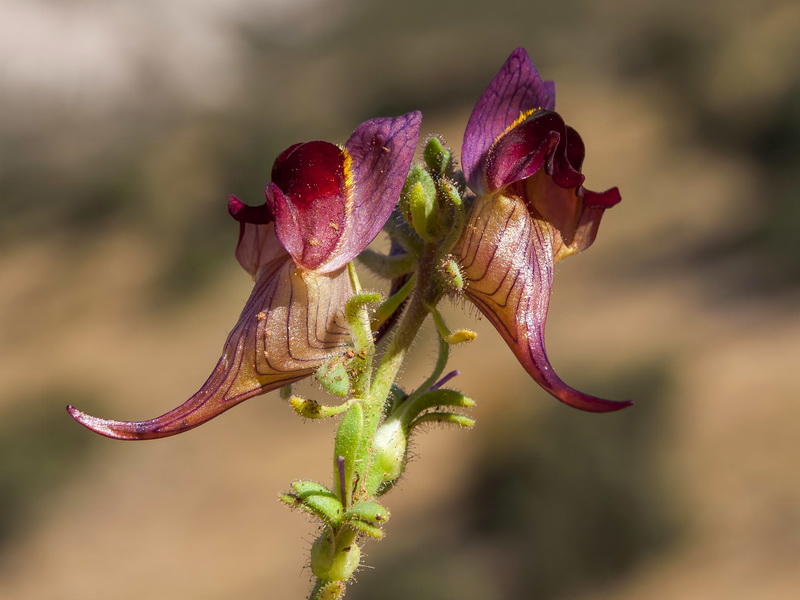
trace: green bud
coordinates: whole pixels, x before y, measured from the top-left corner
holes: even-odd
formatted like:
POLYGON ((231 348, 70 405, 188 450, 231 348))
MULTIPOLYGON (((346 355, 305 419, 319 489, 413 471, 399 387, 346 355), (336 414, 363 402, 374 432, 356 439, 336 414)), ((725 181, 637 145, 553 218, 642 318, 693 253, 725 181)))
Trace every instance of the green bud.
POLYGON ((423 240, 432 241, 430 231, 435 230, 436 209, 437 205, 436 198, 436 186, 433 179, 428 171, 420 165, 412 165, 403 187, 399 202, 399 206, 406 220, 423 240))
POLYGON ((374 459, 367 490, 374 493, 386 491, 402 474, 405 468, 407 460, 407 433, 401 421, 395 418, 389 418, 377 430, 373 443, 373 455, 374 459))
POLYGON ((438 200, 441 207, 441 211, 447 215, 440 219, 441 225, 441 233, 443 238, 442 245, 447 249, 452 248, 456 243, 461 235, 466 219, 466 209, 458 187, 451 179, 443 178, 438 181, 438 200))
POLYGON ((321 584, 316 588, 312 597, 316 600, 339 600, 344 597, 344 594, 346 590, 346 584, 342 581, 329 581, 321 584))
POLYGON ((426 142, 423 153, 424 161, 430 172, 440 175, 448 174, 452 168, 452 152, 444 143, 441 137, 433 134, 426 142))
POLYGON ((361 553, 360 548, 356 542, 356 531, 346 527, 341 530, 336 535, 330 527, 326 527, 314 543, 311 550, 311 569, 315 576, 322 580, 329 581, 346 581, 351 577, 359 565, 361 553))
POLYGON ((464 276, 460 266, 454 258, 448 257, 443 261, 439 270, 439 275, 442 283, 449 294, 457 295, 464 291, 464 276))

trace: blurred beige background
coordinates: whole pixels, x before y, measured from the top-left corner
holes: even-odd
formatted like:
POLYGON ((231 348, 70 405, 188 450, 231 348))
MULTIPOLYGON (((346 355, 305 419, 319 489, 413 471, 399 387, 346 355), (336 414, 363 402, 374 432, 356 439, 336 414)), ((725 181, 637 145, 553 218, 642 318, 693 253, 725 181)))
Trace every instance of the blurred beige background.
MULTIPOLYGON (((459 387, 478 402, 474 432, 435 429, 417 438, 407 476, 385 500, 393 512, 386 541, 368 544, 366 563, 349 598, 500 600, 790 600, 800 597, 800 404, 797 393, 800 340, 800 35, 800 3, 785 1, 712 0, 708 2, 463 2, 297 0, 1 0, 0 21, 0 597, 12 599, 288 599, 304 597, 310 577, 304 566, 315 529, 305 517, 286 510, 275 498, 294 478, 328 480, 332 423, 302 423, 275 394, 251 400, 195 432, 151 443, 120 443, 93 436, 66 417, 64 404, 118 419, 148 419, 182 402, 204 381, 249 291, 251 282, 232 257, 238 229, 225 212, 228 193, 258 204, 275 155, 291 143, 316 138, 342 142, 364 118, 422 109, 424 133, 440 132, 457 148, 473 103, 513 47, 525 46, 545 78, 557 80, 559 110, 586 140, 588 187, 620 186, 624 202, 607 214, 597 242, 586 254, 559 264, 548 330, 550 357, 566 381, 591 393, 638 401, 634 408, 610 415, 588 415, 560 406, 531 382, 485 321, 458 306, 449 311, 450 325, 477 327, 479 340, 452 353, 459 387)), ((428 339, 403 374, 407 382, 419 381, 434 351, 428 339)))

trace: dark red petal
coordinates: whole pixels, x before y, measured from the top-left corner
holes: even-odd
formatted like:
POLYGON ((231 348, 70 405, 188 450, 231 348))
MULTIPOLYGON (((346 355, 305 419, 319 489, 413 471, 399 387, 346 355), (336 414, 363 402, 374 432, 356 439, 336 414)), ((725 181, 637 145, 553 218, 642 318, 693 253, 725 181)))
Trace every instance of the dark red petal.
POLYGON ((345 167, 345 152, 336 145, 321 141, 313 141, 295 145, 283 152, 276 160, 272 170, 272 182, 266 190, 267 203, 275 217, 277 235, 295 261, 307 269, 315 269, 328 260, 336 248, 342 236, 349 203, 345 167))
POLYGON ((571 388, 557 376, 550 363, 545 350, 544 333, 553 275, 555 248, 558 244, 557 231, 546 222, 533 218, 523 200, 518 197, 495 196, 478 198, 472 208, 469 221, 453 253, 460 258, 465 276, 467 295, 497 329, 522 365, 538 384, 559 400, 573 407, 592 412, 607 412, 627 407, 631 402, 616 402, 595 397, 571 388))
POLYGON ((343 316, 345 302, 354 294, 348 274, 345 269, 333 274, 301 273, 289 258, 285 257, 264 268, 236 325, 226 341, 222 355, 211 375, 199 391, 182 405, 154 419, 138 422, 113 421, 87 415, 72 407, 67 408, 71 415, 84 426, 107 437, 126 440, 138 440, 166 437, 197 427, 243 401, 308 376, 326 359, 350 347, 350 336, 343 316))
POLYGON ((228 202, 228 210, 230 215, 237 221, 241 223, 264 224, 273 222, 274 218, 268 206, 265 204, 257 206, 250 206, 243 203, 236 196, 230 195, 228 202))
POLYGON ((471 115, 466 128, 462 149, 462 168, 470 186, 477 194, 485 191, 483 185, 483 163, 489 149, 499 136, 526 111, 538 108, 553 110, 555 103, 555 85, 551 82, 543 82, 526 52, 523 48, 517 48, 511 54, 479 99, 471 115))
POLYGON ((568 152, 571 144, 573 157, 578 159, 579 149, 582 162, 582 142, 576 132, 574 142, 570 133, 575 131, 567 127, 559 114, 549 111, 543 110, 536 112, 509 130, 496 141, 488 151, 485 164, 487 191, 493 191, 532 176, 543 166, 547 172, 559 186, 566 188, 575 188, 583 182, 583 175, 570 162, 568 152))

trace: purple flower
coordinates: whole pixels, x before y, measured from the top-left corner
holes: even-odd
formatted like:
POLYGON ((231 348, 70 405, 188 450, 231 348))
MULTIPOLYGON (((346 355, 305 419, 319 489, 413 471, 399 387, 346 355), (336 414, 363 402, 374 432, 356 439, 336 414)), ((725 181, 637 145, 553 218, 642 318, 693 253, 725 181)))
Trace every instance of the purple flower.
POLYGON ((581 137, 555 111, 555 87, 553 82, 543 82, 524 49, 520 48, 513 52, 479 99, 468 122, 462 149, 462 166, 469 185, 476 194, 464 231, 453 252, 460 260, 464 271, 466 294, 495 326, 528 373, 546 390, 562 402, 579 409, 595 412, 615 411, 631 404, 596 398, 569 387, 555 373, 545 352, 544 331, 555 262, 585 249, 594 241, 603 212, 621 201, 617 187, 598 194, 583 188, 584 177, 580 172, 585 152, 581 137))
POLYGON ((68 406, 69 413, 84 426, 108 437, 133 440, 166 437, 196 427, 243 401, 301 379, 313 373, 326 359, 351 347, 351 338, 344 316, 344 304, 354 293, 346 267, 379 233, 396 204, 418 140, 421 115, 417 112, 394 118, 373 119, 359 125, 343 148, 324 141, 303 142, 287 149, 275 160, 264 206, 250 207, 231 196, 228 209, 241 226, 236 258, 255 280, 255 286, 224 347, 222 357, 201 389, 180 406, 155 419, 139 422, 124 422, 96 418, 68 406))

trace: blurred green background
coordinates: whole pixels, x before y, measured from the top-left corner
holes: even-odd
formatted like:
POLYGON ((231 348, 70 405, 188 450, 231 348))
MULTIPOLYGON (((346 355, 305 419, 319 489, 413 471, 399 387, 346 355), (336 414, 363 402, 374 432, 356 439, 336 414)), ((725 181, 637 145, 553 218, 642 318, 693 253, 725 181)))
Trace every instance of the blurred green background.
MULTIPOLYGON (((364 119, 422 109, 424 133, 439 132, 457 149, 473 103, 512 49, 524 45, 545 78, 557 80, 558 110, 586 141, 589 188, 621 187, 623 203, 605 216, 597 242, 586 254, 558 265, 547 342, 556 369, 572 385, 600 396, 636 399, 636 407, 610 415, 588 415, 560 406, 531 382, 487 323, 459 305, 449 312, 450 325, 477 328, 480 339, 452 355, 462 391, 477 400, 478 427, 470 433, 435 429, 415 439, 414 461, 387 501, 393 512, 386 541, 370 545, 351 598, 501 600, 794 599, 800 596, 800 406, 796 394, 800 351, 800 3, 786 1, 714 0, 704 3, 446 1, 288 0, 2 0, 0 42, 0 596, 12 599, 243 599, 304 597, 310 576, 304 567, 314 525, 278 504, 276 497, 297 477, 328 481, 332 425, 300 422, 276 395, 261 397, 184 436, 128 445, 91 435, 66 417, 65 404, 117 419, 147 419, 177 405, 204 381, 251 287, 232 255, 239 229, 225 213, 228 193, 259 204, 274 156, 291 143, 315 138, 341 142, 364 119)), ((420 380, 435 351, 429 339, 403 373, 408 381, 420 380)))

